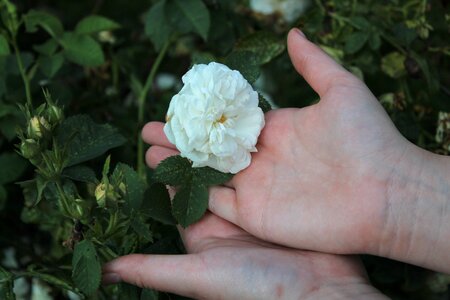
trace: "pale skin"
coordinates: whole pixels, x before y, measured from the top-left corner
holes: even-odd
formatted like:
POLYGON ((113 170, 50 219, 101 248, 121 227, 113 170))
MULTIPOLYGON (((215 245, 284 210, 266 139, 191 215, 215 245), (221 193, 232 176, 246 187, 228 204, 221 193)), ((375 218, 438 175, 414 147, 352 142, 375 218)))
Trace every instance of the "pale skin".
MULTIPOLYGON (((376 99, 365 84, 344 69, 295 29, 288 35, 288 49, 293 65, 320 97, 319 103, 300 109, 280 109, 266 113, 266 125, 262 132, 250 166, 238 174, 225 186, 210 188, 209 215, 182 233, 190 255, 184 256, 133 256, 121 258, 107 265, 105 272, 119 274, 109 277, 125 281, 203 299, 234 299, 237 292, 240 299, 272 299, 278 294, 273 282, 283 282, 283 293, 280 298, 293 299, 322 298, 324 290, 338 298, 351 298, 383 297, 369 286, 358 263, 348 257, 295 250, 304 249, 336 254, 350 254, 367 253, 399 260, 450 274, 450 158, 429 153, 415 146, 402 137, 376 99), (186 268, 180 271, 173 267, 181 262, 186 268), (148 268, 138 268, 134 268, 148 263, 148 268), (221 228, 214 231, 212 223, 221 228), (352 285, 354 279, 362 285, 352 285)), ((143 140, 153 145, 147 152, 147 164, 154 169, 163 158, 179 153, 165 137, 162 123, 150 122, 143 130, 143 140)))

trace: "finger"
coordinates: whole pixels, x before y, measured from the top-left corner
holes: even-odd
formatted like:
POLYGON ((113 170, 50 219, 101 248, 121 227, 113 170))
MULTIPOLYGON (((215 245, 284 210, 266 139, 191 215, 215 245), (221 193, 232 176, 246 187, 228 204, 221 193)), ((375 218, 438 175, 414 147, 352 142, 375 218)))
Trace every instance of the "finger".
POLYGON ((299 29, 295 28, 288 33, 288 51, 292 62, 297 71, 301 74, 311 87, 322 97, 332 85, 340 85, 344 82, 360 82, 354 76, 335 61, 316 45, 309 41, 299 29))
POLYGON ((209 200, 208 209, 216 215, 236 225, 238 221, 238 216, 236 196, 236 191, 232 188, 220 186, 216 186, 209 189, 209 200))
POLYGON ((178 151, 171 148, 164 147, 160 146, 152 146, 147 150, 146 155, 146 162, 149 167, 153 169, 157 167, 160 162, 168 157, 178 155, 179 153, 178 151))
POLYGON ((239 236, 248 236, 248 234, 241 228, 216 215, 214 213, 207 211, 201 220, 193 224, 186 228, 178 227, 179 232, 188 253, 198 253, 204 251, 213 244, 215 244, 210 242, 219 239, 225 240, 235 238, 239 236))
POLYGON ((204 275, 206 271, 204 266, 196 255, 151 255, 133 254, 118 258, 106 264, 103 268, 103 284, 115 284, 123 281, 141 287, 154 289, 162 291, 174 293, 194 298, 198 298, 200 288, 206 284, 204 275))
POLYGON ((149 122, 143 127, 142 132, 141 134, 144 141, 149 144, 163 146, 169 148, 176 149, 176 148, 167 138, 163 130, 164 126, 164 123, 158 122, 149 122))

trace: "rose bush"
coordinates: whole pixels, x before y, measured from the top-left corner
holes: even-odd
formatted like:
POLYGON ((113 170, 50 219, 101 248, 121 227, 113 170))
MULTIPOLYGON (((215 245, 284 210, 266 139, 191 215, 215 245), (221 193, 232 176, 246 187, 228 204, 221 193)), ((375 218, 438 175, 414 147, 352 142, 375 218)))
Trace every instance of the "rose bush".
MULTIPOLYGON (((337 61, 366 82, 383 105, 402 134, 415 144, 434 152, 449 154, 449 84, 448 5, 445 1, 402 0, 391 2, 382 1, 200 0, 129 0, 126 5, 119 1, 22 1, 0 0, 0 299, 45 299, 84 298, 107 299, 182 299, 177 296, 126 285, 100 287, 101 264, 117 256, 132 253, 182 253, 184 249, 175 225, 187 226, 202 217, 207 207, 209 186, 226 182, 235 173, 247 165, 263 123, 262 112, 271 108, 260 95, 266 95, 279 107, 303 107, 317 102, 317 96, 292 68, 285 49, 286 33, 291 26, 299 26, 309 38, 337 61), (176 156, 163 162, 154 173, 144 166, 145 145, 140 138, 141 127, 149 120, 163 121, 168 110, 167 135, 185 157, 176 156), (164 184, 177 185, 178 192, 171 205, 164 184), (182 76, 191 69, 184 79, 184 87, 179 83, 182 76)), ((372 282, 383 292, 396 299, 433 299, 448 297, 448 277, 403 264, 365 256, 364 261, 372 282)))

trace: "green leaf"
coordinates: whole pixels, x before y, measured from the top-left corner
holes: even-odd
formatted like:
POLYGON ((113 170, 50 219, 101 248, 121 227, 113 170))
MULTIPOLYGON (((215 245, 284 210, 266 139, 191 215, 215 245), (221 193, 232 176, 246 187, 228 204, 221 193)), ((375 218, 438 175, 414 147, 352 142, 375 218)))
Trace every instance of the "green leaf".
POLYGON ((78 34, 89 34, 96 33, 102 31, 109 30, 113 30, 121 27, 120 25, 114 21, 102 16, 95 15, 91 15, 84 18, 76 24, 75 32, 78 34))
POLYGON ((141 295, 140 300, 158 300, 158 291, 149 289, 143 289, 141 295))
POLYGON ((160 183, 154 183, 150 188, 145 194, 146 195, 144 205, 144 213, 154 219, 164 224, 171 225, 175 225, 176 222, 172 215, 171 210, 171 204, 169 195, 167 189, 165 185, 160 183))
POLYGON ((129 284, 125 283, 121 283, 120 286, 119 298, 117 299, 122 300, 139 300, 139 291, 140 289, 136 286, 129 284))
POLYGON ((144 222, 141 215, 137 214, 135 214, 131 219, 130 223, 131 227, 140 237, 144 238, 146 242, 150 242, 153 241, 153 237, 150 230, 149 225, 144 222))
POLYGON ((172 156, 165 159, 158 165, 153 174, 154 179, 155 181, 174 186, 182 185, 185 182, 190 179, 191 175, 191 169, 192 163, 187 159, 178 155, 176 156, 172 156))
POLYGON ((416 30, 411 28, 406 27, 404 24, 398 24, 394 26, 392 30, 395 37, 394 38, 403 45, 408 46, 418 37, 416 30))
POLYGON ((68 152, 68 161, 66 166, 72 166, 97 157, 103 154, 110 149, 123 145, 127 140, 113 127, 108 124, 100 125, 96 124, 88 115, 77 115, 68 118, 60 125, 57 131, 56 138, 58 144, 64 147, 68 152))
POLYGON ((94 245, 91 241, 87 240, 83 240, 75 245, 72 261, 72 278, 76 286, 85 294, 89 296, 93 294, 98 288, 100 284, 101 278, 101 267, 99 259, 97 255, 96 250, 94 245))
MULTIPOLYGON (((220 184, 227 182, 232 178, 233 174, 223 173, 209 167, 193 168, 189 160, 180 156, 172 156, 162 161, 155 171, 154 176, 155 181, 179 187, 172 204, 172 214, 180 225, 186 227, 198 220, 204 213, 208 204, 208 186, 220 184)), ((160 220, 164 223, 168 223, 172 220, 166 211, 169 209, 170 203, 166 192, 164 186, 152 186, 151 192, 155 194, 150 197, 154 204, 147 205, 151 216, 155 216, 155 219, 160 220)))
POLYGON ((64 49, 64 54, 67 59, 75 63, 83 66, 92 67, 98 66, 103 64, 105 59, 104 56, 103 51, 99 43, 91 37, 87 35, 80 35, 70 32, 65 32, 60 41, 61 44, 64 49))
POLYGON ((63 34, 64 31, 63 26, 59 19, 52 15, 42 11, 30 10, 24 17, 25 24, 27 32, 35 32, 38 26, 42 27, 45 30, 53 37, 58 37, 63 34))
POLYGON ((364 46, 368 39, 369 34, 365 32, 357 32, 352 34, 348 37, 344 48, 345 52, 349 54, 353 54, 357 52, 364 46))
POLYGON ((267 32, 259 31, 248 36, 239 41, 238 42, 235 50, 244 51, 249 51, 253 53, 258 64, 264 64, 269 62, 285 50, 285 44, 278 39, 274 34, 267 32))
POLYGON ((377 32, 373 33, 372 33, 369 38, 369 45, 372 50, 377 50, 379 49, 381 45, 381 41, 380 34, 377 32))
POLYGON ((173 205, 172 209, 173 215, 180 225, 185 228, 199 220, 204 214, 208 206, 208 190, 206 186, 195 181, 191 181, 189 185, 188 183, 178 190, 173 200, 173 205))
POLYGON ((208 63, 217 61, 217 59, 213 54, 206 52, 194 52, 191 56, 191 63, 194 64, 208 64, 208 63))
POLYGON ((271 110, 272 108, 272 107, 268 101, 266 100, 262 94, 258 93, 259 102, 258 105, 262 110, 265 113, 271 110))
POLYGON ((170 25, 165 14, 166 0, 162 0, 153 5, 150 9, 145 16, 145 31, 146 35, 150 38, 156 50, 159 51, 170 37, 173 30, 170 25))
POLYGON ((404 62, 406 58, 404 55, 398 52, 392 52, 382 58, 381 65, 381 69, 383 72, 391 77, 396 79, 401 77, 405 75, 406 71, 404 66, 404 62))
POLYGON ((0 103, 0 118, 11 115, 12 116, 16 116, 20 117, 22 114, 18 107, 16 105, 12 105, 0 103))
POLYGON ((0 211, 4 209, 5 205, 6 205, 7 197, 8 196, 7 193, 6 188, 5 190, 4 186, 0 185, 0 211))
POLYGON ((76 288, 73 285, 70 279, 71 278, 66 278, 60 274, 57 276, 51 274, 41 273, 34 271, 27 271, 25 275, 30 277, 37 278, 50 284, 56 287, 75 292, 76 288))
POLYGON ((25 205, 30 207, 35 206, 42 200, 43 193, 49 182, 44 179, 40 176, 36 176, 36 178, 32 180, 23 181, 18 183, 22 189, 25 200, 25 205))
POLYGON ((224 173, 209 167, 202 167, 200 168, 194 168, 192 169, 193 175, 196 181, 206 186, 215 185, 220 185, 225 183, 231 180, 233 176, 233 174, 229 173, 224 173))
POLYGON ((60 70, 63 65, 64 61, 64 57, 62 53, 59 53, 52 56, 41 56, 39 60, 40 71, 41 70, 43 74, 49 78, 51 78, 60 70))
POLYGON ((248 82, 252 83, 257 80, 260 74, 260 70, 256 55, 252 52, 248 51, 233 51, 225 60, 225 64, 230 68, 234 70, 238 70, 244 77, 248 82))
POLYGON ((362 30, 367 30, 370 28, 370 24, 367 20, 366 18, 359 16, 355 16, 357 17, 352 17, 350 18, 350 22, 359 29, 362 30))
POLYGON ((69 168, 64 169, 63 173, 62 174, 64 177, 69 178, 76 181, 88 183, 97 183, 98 181, 95 172, 90 168, 86 166, 81 165, 77 165, 69 168))
MULTIPOLYGON (((210 24, 210 16, 209 11, 203 1, 199 0, 188 0, 190 1, 182 0, 169 0, 169 3, 173 3, 173 6, 171 6, 171 13, 175 13, 179 12, 179 16, 185 19, 191 27, 193 31, 200 35, 205 41, 207 40, 210 24), (172 12, 172 8, 174 9, 172 12)), ((179 20, 181 18, 176 18, 179 20)))
POLYGON ((54 54, 58 48, 59 45, 55 39, 51 38, 42 44, 33 46, 33 49, 39 53, 48 56, 50 56, 54 54))
POLYGON ((440 86, 439 80, 436 79, 437 76, 433 76, 429 65, 427 61, 424 57, 422 57, 415 52, 411 51, 410 55, 417 63, 425 76, 426 81, 428 86, 432 92, 435 92, 439 90, 440 86))
POLYGON ((25 160, 17 154, 13 152, 5 152, 0 154, 0 185, 16 181, 23 173, 27 167, 27 161, 25 160))
POLYGON ((133 210, 137 211, 141 207, 146 186, 145 184, 134 169, 127 165, 120 162, 116 167, 123 174, 123 178, 126 189, 125 201, 130 211, 133 210))
POLYGON ((8 42, 4 36, 0 34, 0 57, 3 56, 9 55, 10 53, 10 49, 8 43, 8 42))
POLYGON ((12 300, 16 299, 13 290, 13 275, 0 266, 0 299, 5 300, 12 300))

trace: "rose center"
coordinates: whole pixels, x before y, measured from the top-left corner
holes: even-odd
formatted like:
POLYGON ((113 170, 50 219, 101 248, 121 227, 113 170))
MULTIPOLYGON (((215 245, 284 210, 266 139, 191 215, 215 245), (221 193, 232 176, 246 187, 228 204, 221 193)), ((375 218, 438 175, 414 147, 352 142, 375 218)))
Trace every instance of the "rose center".
POLYGON ((226 116, 223 114, 222 115, 220 118, 220 119, 217 120, 217 122, 222 123, 222 124, 226 122, 227 120, 226 116))

